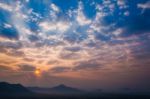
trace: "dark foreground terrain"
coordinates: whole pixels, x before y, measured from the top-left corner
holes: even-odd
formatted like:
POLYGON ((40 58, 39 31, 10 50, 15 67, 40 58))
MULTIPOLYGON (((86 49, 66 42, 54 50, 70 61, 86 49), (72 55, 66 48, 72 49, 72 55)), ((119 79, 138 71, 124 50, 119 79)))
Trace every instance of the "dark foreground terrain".
POLYGON ((29 88, 25 87, 20 84, 11 84, 4 82, 0 82, 0 99, 150 99, 150 94, 140 95, 140 93, 132 94, 114 94, 110 93, 94 92, 88 92, 84 91, 74 88, 63 85, 56 86, 52 88, 41 88, 35 87, 29 88))
POLYGON ((13 95, 15 94, 11 95, 11 94, 6 95, 2 95, 1 94, 0 99, 150 99, 150 96, 148 95, 135 95, 119 94, 87 94, 89 93, 85 94, 68 94, 70 95, 64 94, 52 94, 54 95, 50 94, 52 95, 41 94, 37 94, 31 93, 33 94, 28 95, 30 94, 26 95, 28 94, 24 95, 19 94, 13 95))

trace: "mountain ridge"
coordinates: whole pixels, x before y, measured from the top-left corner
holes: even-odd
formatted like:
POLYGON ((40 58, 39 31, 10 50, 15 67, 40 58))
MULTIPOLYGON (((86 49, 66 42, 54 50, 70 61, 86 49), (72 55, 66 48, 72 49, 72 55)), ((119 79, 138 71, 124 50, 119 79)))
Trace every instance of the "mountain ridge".
POLYGON ((30 90, 29 90, 25 87, 20 84, 12 84, 5 82, 0 82, 0 94, 10 93, 14 94, 12 93, 21 93, 19 94, 23 93, 24 94, 31 93, 30 90))
POLYGON ((52 87, 48 88, 34 87, 28 87, 28 89, 34 91, 32 92, 37 92, 50 93, 75 93, 84 92, 82 90, 75 88, 67 86, 63 84, 59 84, 59 85, 52 87))

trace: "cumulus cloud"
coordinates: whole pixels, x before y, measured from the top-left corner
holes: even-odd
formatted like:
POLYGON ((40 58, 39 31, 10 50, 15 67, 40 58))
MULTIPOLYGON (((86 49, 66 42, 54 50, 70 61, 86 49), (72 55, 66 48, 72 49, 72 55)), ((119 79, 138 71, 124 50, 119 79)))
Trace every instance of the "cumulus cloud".
POLYGON ((142 13, 146 12, 145 11, 145 10, 150 9, 150 2, 149 1, 145 3, 141 3, 137 4, 137 7, 141 9, 142 9, 142 13))
POLYGON ((147 2, 143 4, 138 4, 137 7, 143 9, 150 9, 150 2, 147 2))
POLYGON ((12 25, 5 23, 4 26, 4 28, 12 28, 12 25))
POLYGON ((117 0, 117 3, 120 9, 122 9, 127 8, 126 1, 122 0, 117 0))
POLYGON ((52 22, 48 21, 50 22, 44 21, 46 22, 42 22, 38 25, 42 28, 42 30, 46 32, 50 31, 54 32, 58 31, 59 32, 64 32, 68 30, 70 26, 71 25, 67 22, 59 21, 61 22, 57 21, 59 22, 52 22))
POLYGON ((13 11, 13 7, 4 3, 0 3, 0 8, 1 8, 7 11, 11 11, 9 12, 13 11))
POLYGON ((50 6, 52 10, 58 13, 59 11, 60 13, 60 9, 54 4, 51 4, 50 6))
POLYGON ((79 24, 79 25, 83 26, 84 25, 89 25, 91 22, 91 20, 87 18, 86 17, 83 12, 83 7, 82 2, 79 2, 79 4, 77 12, 77 18, 76 19, 79 24))

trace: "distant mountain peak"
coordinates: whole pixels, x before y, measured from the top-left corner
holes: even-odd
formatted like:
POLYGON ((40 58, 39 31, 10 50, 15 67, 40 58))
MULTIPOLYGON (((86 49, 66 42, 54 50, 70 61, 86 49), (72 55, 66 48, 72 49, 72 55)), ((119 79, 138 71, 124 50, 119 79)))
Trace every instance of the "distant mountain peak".
POLYGON ((33 87, 27 88, 30 90, 34 92, 43 93, 58 93, 56 94, 60 93, 58 94, 66 93, 64 94, 69 93, 78 93, 83 92, 83 91, 76 88, 70 87, 71 86, 67 86, 64 84, 60 84, 51 88, 43 88, 37 87, 33 87))
POLYGON ((63 84, 59 84, 61 85, 56 86, 50 89, 53 91, 64 92, 77 92, 81 91, 75 88, 70 87, 63 84))

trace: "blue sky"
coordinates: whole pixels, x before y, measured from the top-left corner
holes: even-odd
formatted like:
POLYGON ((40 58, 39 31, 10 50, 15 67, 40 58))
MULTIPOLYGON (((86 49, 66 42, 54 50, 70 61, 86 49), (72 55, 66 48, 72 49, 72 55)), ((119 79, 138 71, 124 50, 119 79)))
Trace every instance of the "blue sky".
POLYGON ((63 83, 82 88, 96 88, 98 87, 108 89, 128 87, 135 90, 136 89, 147 91, 150 87, 150 80, 148 78, 150 67, 149 68, 150 58, 150 18, 150 2, 146 0, 78 0, 1 0, 0 3, 0 71, 0 81, 6 81, 14 83, 21 83, 28 86, 36 85, 39 86, 51 86, 59 83, 63 83), (35 72, 37 70, 41 73, 36 76, 35 72), (22 76, 27 79, 22 80, 22 76), (88 81, 89 83, 85 84, 83 83, 88 81))

